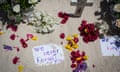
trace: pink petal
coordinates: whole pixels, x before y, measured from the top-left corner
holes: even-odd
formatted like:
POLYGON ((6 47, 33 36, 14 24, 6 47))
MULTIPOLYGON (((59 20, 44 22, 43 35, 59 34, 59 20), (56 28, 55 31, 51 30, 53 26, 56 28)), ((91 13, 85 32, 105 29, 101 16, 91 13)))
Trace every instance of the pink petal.
POLYGON ((26 37, 27 35, 27 39, 30 39, 34 36, 31 34, 27 34, 26 37))

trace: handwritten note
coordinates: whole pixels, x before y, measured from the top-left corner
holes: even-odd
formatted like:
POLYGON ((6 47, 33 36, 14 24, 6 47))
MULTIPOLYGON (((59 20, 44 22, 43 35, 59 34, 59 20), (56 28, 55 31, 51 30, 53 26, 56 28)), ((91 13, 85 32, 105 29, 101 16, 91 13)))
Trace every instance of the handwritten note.
POLYGON ((120 47, 116 46, 116 43, 115 45, 116 41, 116 40, 120 39, 120 38, 117 37, 116 39, 116 36, 111 36, 113 37, 107 37, 100 39, 100 42, 102 53, 103 56, 120 56, 120 47))
POLYGON ((36 46, 32 49, 33 53, 33 57, 34 57, 35 64, 39 65, 43 65, 56 64, 61 63, 64 59, 64 54, 62 48, 62 46, 59 46, 55 44, 47 44, 49 45, 44 45, 36 46))

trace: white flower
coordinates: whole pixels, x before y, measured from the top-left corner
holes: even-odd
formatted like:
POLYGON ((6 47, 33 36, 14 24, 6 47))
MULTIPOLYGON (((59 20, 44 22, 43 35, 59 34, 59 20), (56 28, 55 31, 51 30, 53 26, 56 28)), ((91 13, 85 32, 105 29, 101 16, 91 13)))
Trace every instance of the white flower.
POLYGON ((45 25, 42 29, 42 32, 47 33, 48 31, 47 27, 45 25))
POLYGON ((54 30, 52 26, 51 28, 48 24, 46 27, 47 27, 48 31, 50 31, 50 32, 54 30))
POLYGON ((14 12, 19 13, 20 11, 20 5, 18 4, 14 6, 13 5, 13 10, 14 12))
POLYGON ((41 12, 35 11, 34 13, 35 17, 39 20, 41 20, 41 12))
POLYGON ((52 17, 48 16, 47 16, 43 18, 43 21, 47 23, 48 24, 54 24, 54 19, 52 17))
POLYGON ((113 10, 117 12, 120 12, 120 4, 117 4, 115 5, 113 10))
POLYGON ((37 0, 29 0, 28 3, 30 4, 37 3, 39 1, 37 0))

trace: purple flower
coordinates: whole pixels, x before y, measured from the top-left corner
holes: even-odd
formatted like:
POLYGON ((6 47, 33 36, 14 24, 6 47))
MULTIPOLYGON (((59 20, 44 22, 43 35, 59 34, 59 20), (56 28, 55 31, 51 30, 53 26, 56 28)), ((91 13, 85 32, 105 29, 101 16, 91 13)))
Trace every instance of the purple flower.
POLYGON ((72 71, 75 72, 81 72, 86 70, 87 68, 87 63, 83 62, 84 63, 79 63, 76 69, 72 71))
POLYGON ((2 45, 5 46, 3 48, 7 50, 13 50, 11 46, 6 45, 2 45))

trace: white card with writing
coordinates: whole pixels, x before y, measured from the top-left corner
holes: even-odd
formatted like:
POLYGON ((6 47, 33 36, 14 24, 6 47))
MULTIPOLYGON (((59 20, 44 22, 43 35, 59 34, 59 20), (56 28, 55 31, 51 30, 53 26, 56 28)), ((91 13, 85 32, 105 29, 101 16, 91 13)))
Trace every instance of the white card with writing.
POLYGON ((107 37, 100 39, 100 42, 102 53, 103 56, 120 56, 120 47, 118 47, 115 45, 116 37, 114 36, 110 37, 107 37))
POLYGON ((44 45, 36 46, 33 48, 32 48, 34 60, 35 62, 35 64, 40 65, 45 65, 56 64, 61 63, 64 59, 64 54, 62 48, 62 46, 54 44, 47 44, 49 45, 44 45))

